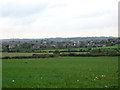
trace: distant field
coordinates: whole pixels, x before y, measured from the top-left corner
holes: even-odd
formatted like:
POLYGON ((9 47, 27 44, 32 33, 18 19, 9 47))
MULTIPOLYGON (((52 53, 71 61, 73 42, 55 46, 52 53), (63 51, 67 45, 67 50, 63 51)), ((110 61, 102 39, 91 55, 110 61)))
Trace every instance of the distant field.
MULTIPOLYGON (((118 48, 118 44, 117 44, 113 46, 101 47, 95 47, 91 49, 98 49, 111 48, 118 48)), ((68 51, 68 49, 51 49, 49 50, 36 50, 37 52, 44 51, 46 52, 58 50, 61 51, 68 51)), ((85 51, 89 49, 87 48, 70 48, 70 51, 76 50, 77 51, 81 50, 85 50, 85 51)))
MULTIPOLYGON (((18 56, 32 56, 34 54, 54 54, 52 53, 2 53, 2 57, 6 57, 7 56, 11 57, 18 56)), ((88 52, 71 52, 71 53, 80 54, 84 54, 88 52)), ((66 52, 64 53, 69 54, 70 52, 66 52)))
MULTIPOLYGON (((20 56, 32 56, 33 54, 37 54, 35 53, 2 53, 2 57, 9 56, 9 57, 20 56)), ((39 54, 45 54, 43 53, 36 53, 39 54)), ((46 53, 49 54, 53 54, 51 53, 46 53)))
MULTIPOLYGON (((9 56, 9 57, 20 56, 32 56, 32 55, 37 53, 11 53, 3 52, 2 55, 2 57, 9 56)), ((80 54, 84 54, 88 52, 84 52, 88 50, 88 48, 72 48, 69 50, 72 51, 76 50, 77 51, 73 52, 70 53, 80 54), (83 52, 79 52, 80 49, 82 50, 86 50, 83 52)), ((45 51, 46 52, 38 53, 37 54, 52 54, 54 53, 49 53, 49 51, 53 51, 58 50, 56 49, 53 49, 49 50, 36 50, 37 52, 41 51, 45 51)), ((91 49, 103 49, 108 48, 113 49, 114 48, 118 48, 118 44, 114 45, 116 46, 103 47, 96 47, 91 49)), ((68 49, 58 49, 60 51, 68 51, 68 49)), ((71 52, 67 52, 65 53, 69 53, 71 52)))
MULTIPOLYGON (((48 50, 35 50, 39 52, 40 51, 45 51, 46 52, 58 50, 61 51, 68 51, 68 49, 52 49, 48 50)), ((74 50, 79 51, 80 49, 85 50, 87 50, 87 48, 70 48, 70 51, 74 50)))
POLYGON ((69 53, 74 54, 86 54, 88 52, 64 52, 67 54, 71 54, 69 53))
POLYGON ((61 57, 57 58, 33 59, 15 59, 11 60, 5 59, 2 61, 2 82, 3 88, 102 88, 106 87, 106 88, 119 86, 118 85, 118 61, 118 57, 61 57))
POLYGON ((80 49, 83 50, 88 50, 88 48, 73 48, 69 50, 73 51, 71 50, 75 50, 79 51, 80 49))
POLYGON ((99 49, 103 48, 101 49, 108 48, 118 48, 118 44, 117 44, 113 46, 101 47, 96 47, 91 49, 99 49))
POLYGON ((68 49, 51 49, 49 50, 35 50, 38 51, 46 51, 46 52, 58 50, 61 51, 68 51, 68 49))

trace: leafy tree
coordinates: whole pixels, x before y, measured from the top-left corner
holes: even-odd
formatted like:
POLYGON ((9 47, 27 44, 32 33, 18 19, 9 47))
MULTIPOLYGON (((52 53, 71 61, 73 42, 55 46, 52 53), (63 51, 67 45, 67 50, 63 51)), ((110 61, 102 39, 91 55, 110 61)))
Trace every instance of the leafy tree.
POLYGON ((56 46, 57 49, 61 49, 64 48, 62 43, 60 42, 58 42, 56 46))

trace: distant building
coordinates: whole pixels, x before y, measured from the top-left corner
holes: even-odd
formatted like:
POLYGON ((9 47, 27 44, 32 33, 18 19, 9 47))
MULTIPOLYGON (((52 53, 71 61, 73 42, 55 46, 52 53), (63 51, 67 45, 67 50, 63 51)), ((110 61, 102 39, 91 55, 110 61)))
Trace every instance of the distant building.
POLYGON ((9 48, 14 48, 14 45, 10 44, 12 45, 9 45, 9 48))

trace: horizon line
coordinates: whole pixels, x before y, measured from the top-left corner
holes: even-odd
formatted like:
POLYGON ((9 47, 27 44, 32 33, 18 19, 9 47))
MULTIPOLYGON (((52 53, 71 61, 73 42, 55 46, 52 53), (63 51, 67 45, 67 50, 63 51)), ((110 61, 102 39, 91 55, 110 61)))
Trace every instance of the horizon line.
POLYGON ((43 39, 56 38, 79 38, 92 37, 111 37, 116 38, 120 37, 120 36, 84 36, 80 37, 50 37, 46 38, 48 37, 44 38, 1 38, 0 40, 9 39, 43 39))

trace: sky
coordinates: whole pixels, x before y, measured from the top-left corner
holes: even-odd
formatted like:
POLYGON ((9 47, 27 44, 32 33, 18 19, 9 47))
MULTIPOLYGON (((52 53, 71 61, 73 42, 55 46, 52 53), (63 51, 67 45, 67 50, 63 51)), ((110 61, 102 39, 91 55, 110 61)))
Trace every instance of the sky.
POLYGON ((40 38, 46 38, 65 37, 79 37, 106 36, 112 36, 117 37, 118 35, 118 1, 120 0, 0 0, 0 39, 21 38, 19 39, 28 38, 35 38, 33 39, 40 38))

